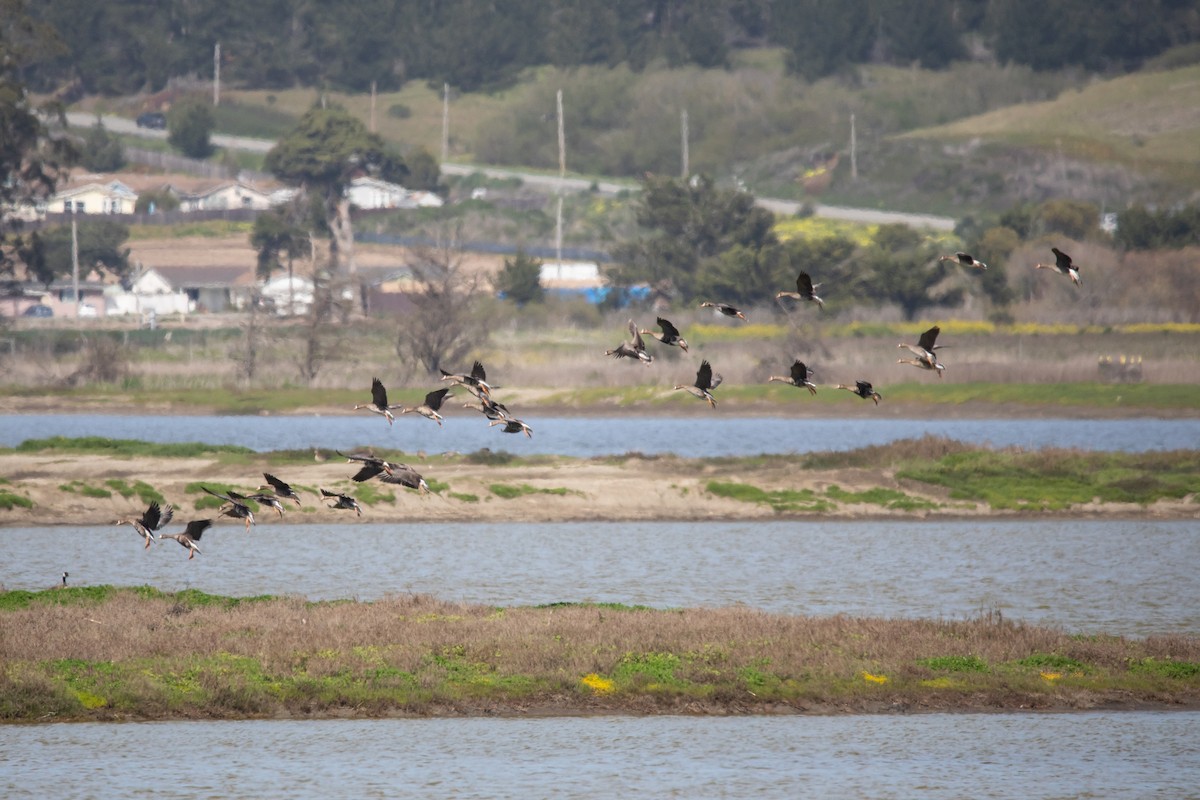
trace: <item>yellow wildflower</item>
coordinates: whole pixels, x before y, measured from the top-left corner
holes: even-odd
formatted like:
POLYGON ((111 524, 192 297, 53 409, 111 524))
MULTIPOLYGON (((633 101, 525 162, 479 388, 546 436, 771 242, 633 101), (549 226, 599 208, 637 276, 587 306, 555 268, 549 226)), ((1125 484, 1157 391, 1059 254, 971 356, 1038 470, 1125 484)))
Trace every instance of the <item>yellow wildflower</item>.
POLYGON ((582 678, 581 682, 590 688, 597 694, 603 694, 610 693, 615 690, 615 685, 613 681, 602 677, 594 673, 590 673, 582 678))
POLYGON ((881 684, 888 682, 888 678, 884 675, 875 675, 865 671, 861 674, 865 680, 872 683, 881 684))
POLYGON ((1041 672, 1040 674, 1042 678, 1048 681, 1052 682, 1057 680, 1062 677, 1062 673, 1058 672, 1041 672))

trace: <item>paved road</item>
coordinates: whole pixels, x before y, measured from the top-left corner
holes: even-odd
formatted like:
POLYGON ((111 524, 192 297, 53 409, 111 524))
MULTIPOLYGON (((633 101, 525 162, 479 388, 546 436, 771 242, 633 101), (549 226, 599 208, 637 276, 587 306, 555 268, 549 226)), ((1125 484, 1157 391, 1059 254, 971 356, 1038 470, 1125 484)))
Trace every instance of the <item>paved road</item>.
MULTIPOLYGON (((599 193, 611 196, 625 190, 636 190, 638 184, 567 177, 561 179, 556 176, 492 167, 447 162, 440 166, 445 174, 460 175, 480 173, 492 178, 518 178, 525 184, 551 193, 560 189, 577 192, 594 187, 599 193)), ((871 209, 814 204, 815 216, 873 224, 904 224, 914 227, 953 231, 956 222, 953 218, 933 215, 883 211, 871 209)), ((215 134, 211 137, 213 144, 226 148, 266 153, 275 143, 270 140, 215 134)), ((165 140, 167 132, 137 127, 134 121, 121 117, 106 115, 101 120, 110 131, 165 140)), ((804 203, 784 199, 757 197, 757 204, 777 214, 792 215, 800 210, 804 203)), ((89 127, 95 123, 95 115, 84 112, 69 112, 66 117, 71 125, 89 127)))

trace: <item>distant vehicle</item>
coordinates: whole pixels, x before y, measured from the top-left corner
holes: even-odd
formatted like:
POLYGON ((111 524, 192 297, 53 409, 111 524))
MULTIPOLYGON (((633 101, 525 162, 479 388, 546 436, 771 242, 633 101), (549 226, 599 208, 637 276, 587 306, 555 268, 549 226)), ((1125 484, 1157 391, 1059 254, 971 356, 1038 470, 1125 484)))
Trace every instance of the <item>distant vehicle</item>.
POLYGON ((157 129, 161 130, 167 128, 167 123, 165 114, 158 112, 149 112, 139 115, 136 119, 136 123, 139 128, 157 129))
POLYGON ((77 312, 79 317, 98 317, 98 312, 95 306, 89 303, 81 303, 77 312))
POLYGON ((27 307, 22 315, 26 317, 43 318, 49 318, 54 316, 53 310, 48 306, 40 304, 27 307))

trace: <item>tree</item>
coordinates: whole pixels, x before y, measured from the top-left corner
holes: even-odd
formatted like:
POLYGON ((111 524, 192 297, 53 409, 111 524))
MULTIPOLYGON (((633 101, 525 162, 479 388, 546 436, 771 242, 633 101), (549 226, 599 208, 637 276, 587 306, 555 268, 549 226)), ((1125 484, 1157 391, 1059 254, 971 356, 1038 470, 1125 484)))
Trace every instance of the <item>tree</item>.
POLYGON ((769 211, 756 207, 752 196, 736 189, 718 189, 710 178, 703 175, 687 181, 668 177, 646 176, 636 213, 638 224, 649 233, 644 238, 619 245, 612 252, 618 264, 609 274, 620 284, 669 282, 686 300, 692 299, 706 282, 710 288, 716 277, 701 278, 705 270, 719 269, 716 257, 735 247, 747 248, 753 256, 776 242, 772 230, 774 217, 769 211))
POLYGON ((400 317, 396 351, 399 358, 418 363, 431 374, 441 367, 460 363, 472 349, 485 346, 490 332, 490 324, 481 307, 483 278, 478 272, 471 273, 465 268, 460 244, 462 231, 443 231, 438 232, 436 246, 415 248, 408 266, 412 275, 412 288, 405 293, 412 302, 412 308, 400 317))
POLYGON ((787 64, 789 69, 811 81, 836 72, 848 65, 865 61, 874 33, 874 25, 864 23, 870 18, 868 0, 793 0, 773 6, 776 24, 775 39, 787 49, 787 64))
POLYGON ((267 154, 264 167, 282 181, 298 186, 320 203, 323 219, 331 233, 330 270, 337 273, 344 264, 348 273, 355 274, 357 269, 353 253, 353 234, 347 190, 354 177, 367 174, 402 184, 408 173, 404 160, 385 146, 381 137, 368 131, 365 125, 342 109, 314 107, 303 116, 295 129, 281 139, 267 154))
POLYGON ((80 153, 80 160, 83 166, 92 171, 101 173, 118 171, 126 164, 125 152, 119 138, 109 133, 98 118, 95 125, 85 133, 80 153))
MULTIPOLYGON (((65 125, 61 107, 53 104, 35 107, 20 76, 24 68, 56 52, 61 46, 53 31, 35 22, 29 15, 24 0, 0 0, 0 85, 0 208, 19 207, 50 196, 78 155, 68 139, 52 137, 43 121, 44 117, 56 118, 65 125)), ((22 239, 10 235, 18 226, 5 215, 0 215, 0 276, 13 276, 17 251, 26 247, 22 239)), ((39 245, 29 252, 41 252, 39 245)))
POLYGON ((181 101, 168 113, 168 142, 190 158, 205 159, 213 153, 210 137, 215 127, 215 119, 211 106, 199 97, 192 97, 181 101))
MULTIPOLYGON (((82 275, 93 269, 111 274, 119 278, 125 278, 129 271, 129 248, 122 247, 130 234, 127 226, 107 219, 84 217, 77 224, 77 235, 78 259, 82 275)), ((70 275, 72 271, 72 234, 70 225, 61 225, 42 231, 39 245, 41 264, 38 278, 46 287, 58 277, 70 275)))
POLYGON ((504 260, 503 267, 497 276, 496 287, 509 299, 521 307, 531 302, 540 303, 544 298, 544 290, 540 281, 542 261, 529 256, 523 249, 519 249, 514 258, 504 260))
POLYGON ((963 294, 962 288, 938 289, 938 285, 945 279, 951 268, 948 262, 939 262, 937 251, 924 241, 921 234, 904 225, 892 224, 880 226, 871 245, 865 249, 860 259, 867 271, 868 277, 865 287, 868 296, 882 303, 890 302, 898 305, 906 320, 913 320, 920 311, 927 307, 955 305, 961 302, 963 294))

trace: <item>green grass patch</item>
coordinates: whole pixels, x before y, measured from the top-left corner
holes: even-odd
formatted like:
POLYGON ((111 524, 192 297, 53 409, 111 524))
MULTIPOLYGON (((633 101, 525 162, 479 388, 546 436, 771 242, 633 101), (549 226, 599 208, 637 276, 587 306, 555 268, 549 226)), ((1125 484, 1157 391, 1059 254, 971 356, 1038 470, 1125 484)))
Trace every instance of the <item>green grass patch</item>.
POLYGON ((28 498, 5 489, 0 489, 0 510, 10 510, 14 508, 24 508, 29 509, 35 505, 32 500, 28 498))
POLYGON ((369 505, 374 505, 378 503, 394 503, 396 499, 396 494, 392 491, 383 489, 384 484, 369 482, 363 482, 357 484, 353 491, 353 496, 360 502, 369 505))
POLYGON ((1184 661, 1162 660, 1151 658, 1146 658, 1133 661, 1128 665, 1131 672, 1182 680, 1192 680, 1200 677, 1200 663, 1184 661))
POLYGON ((716 496, 747 502, 769 505, 777 512, 805 511, 818 512, 829 510, 834 506, 820 497, 810 489, 796 490, 765 490, 748 484, 731 482, 710 481, 705 487, 707 492, 716 496))
POLYGON ((56 436, 43 439, 32 439, 24 441, 15 448, 16 452, 27 453, 64 452, 68 453, 110 455, 124 457, 136 457, 140 456, 185 458, 211 455, 221 453, 254 454, 250 448, 234 445, 219 445, 199 443, 153 443, 136 440, 114 439, 103 437, 80 437, 74 438, 56 436))
POLYGON ((842 489, 835 484, 827 488, 825 494, 832 499, 844 503, 859 503, 877 505, 890 509, 910 511, 939 508, 939 504, 919 498, 913 497, 901 491, 880 487, 860 492, 851 492, 842 489))
POLYGON ((157 489, 141 480, 137 480, 130 484, 119 478, 105 480, 105 484, 126 499, 136 495, 142 503, 148 505, 153 502, 164 504, 166 499, 157 489))
POLYGON ((1046 653, 1036 653, 1015 662, 1018 666, 1029 668, 1059 672, 1083 672, 1087 669, 1085 664, 1078 660, 1058 654, 1046 653))
POLYGON ((85 497, 98 498, 112 498, 112 493, 110 490, 91 486, 79 480, 75 480, 58 486, 59 490, 67 493, 80 495, 85 497))
POLYGON ((450 488, 448 483, 435 479, 426 479, 426 483, 431 493, 437 494, 441 494, 450 488))
POLYGON ((955 672, 987 672, 989 668, 987 662, 977 656, 969 655, 965 656, 944 656, 921 659, 917 663, 934 671, 955 672))
POLYGON ((541 494, 562 496, 579 493, 564 487, 544 488, 533 487, 527 484, 514 485, 497 483, 489 485, 489 492, 503 499, 514 499, 518 497, 535 494, 541 494))
POLYGON ((477 495, 470 493, 465 493, 449 492, 447 496, 460 502, 473 503, 479 502, 479 498, 477 495))

